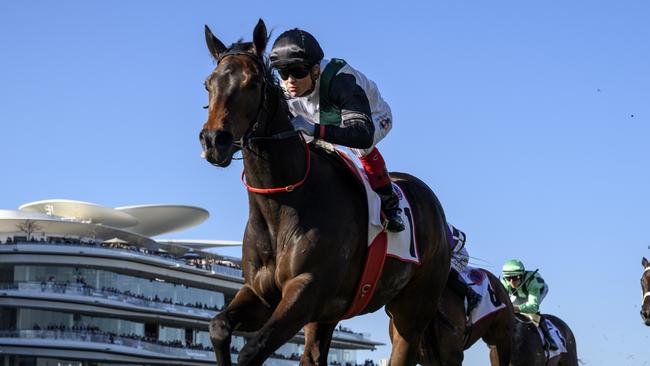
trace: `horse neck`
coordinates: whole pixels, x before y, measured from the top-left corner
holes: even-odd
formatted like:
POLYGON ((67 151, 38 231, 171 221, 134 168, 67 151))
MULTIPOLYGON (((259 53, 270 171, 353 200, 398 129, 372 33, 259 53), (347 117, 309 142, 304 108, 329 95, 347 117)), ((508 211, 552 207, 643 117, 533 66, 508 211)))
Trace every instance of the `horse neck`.
MULTIPOLYGON (((306 155, 305 142, 297 135, 289 138, 274 140, 258 140, 250 144, 248 150, 243 153, 246 180, 249 186, 259 188, 277 188, 292 185, 302 180, 306 172, 306 155)), ((260 136, 271 136, 276 134, 293 130, 288 115, 286 102, 278 95, 276 112, 260 125, 260 136)), ((301 189, 287 193, 263 194, 251 193, 256 196, 258 202, 275 201, 280 196, 286 196, 297 197, 301 195, 301 189)))

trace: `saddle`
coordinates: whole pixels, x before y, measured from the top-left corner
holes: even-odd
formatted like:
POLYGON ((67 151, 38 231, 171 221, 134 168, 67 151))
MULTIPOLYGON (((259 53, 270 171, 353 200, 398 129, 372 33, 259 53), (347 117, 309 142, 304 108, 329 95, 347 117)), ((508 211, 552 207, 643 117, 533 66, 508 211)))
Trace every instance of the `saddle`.
POLYGON ((420 263, 419 253, 414 233, 414 217, 407 199, 399 186, 393 182, 393 188, 399 198, 399 204, 402 211, 402 218, 406 225, 406 230, 399 232, 390 232, 386 231, 381 215, 381 202, 377 193, 373 191, 363 171, 343 152, 334 148, 333 145, 318 140, 308 145, 313 153, 318 154, 336 167, 340 167, 349 173, 348 176, 360 190, 359 194, 365 197, 368 205, 368 252, 363 272, 354 297, 350 306, 343 319, 349 318, 363 311, 372 297, 378 280, 381 275, 384 263, 387 256, 403 261, 416 264, 420 263))
POLYGON ((532 319, 525 315, 520 313, 516 313, 515 318, 517 322, 525 324, 532 324, 534 327, 541 340, 547 359, 550 359, 559 355, 559 354, 567 352, 566 345, 566 341, 557 327, 553 324, 551 320, 542 315, 541 320, 539 321, 544 321, 548 329, 550 337, 552 337, 554 342, 558 348, 557 350, 551 350, 549 346, 549 341, 544 334, 540 326, 537 325, 532 319))

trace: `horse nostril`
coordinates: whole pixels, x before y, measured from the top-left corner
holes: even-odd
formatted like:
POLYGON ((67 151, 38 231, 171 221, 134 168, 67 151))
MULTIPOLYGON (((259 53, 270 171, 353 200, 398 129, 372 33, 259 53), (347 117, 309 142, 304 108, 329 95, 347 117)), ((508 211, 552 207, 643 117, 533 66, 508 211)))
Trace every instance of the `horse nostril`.
POLYGON ((228 148, 232 145, 233 141, 233 136, 230 132, 224 131, 218 131, 216 134, 214 141, 216 147, 224 149, 228 148))

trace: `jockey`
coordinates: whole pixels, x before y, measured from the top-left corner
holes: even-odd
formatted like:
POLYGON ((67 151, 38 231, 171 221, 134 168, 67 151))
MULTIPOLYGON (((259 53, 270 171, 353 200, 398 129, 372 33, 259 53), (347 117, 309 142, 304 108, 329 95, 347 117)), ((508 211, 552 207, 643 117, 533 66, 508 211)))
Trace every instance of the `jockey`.
POLYGON ((451 268, 448 280, 448 286, 459 295, 467 300, 467 309, 466 313, 469 314, 480 302, 482 297, 469 286, 461 276, 464 273, 468 270, 469 259, 469 255, 465 245, 467 237, 464 232, 460 230, 448 222, 448 229, 451 236, 451 253, 450 264, 451 268))
POLYGON ((297 27, 281 34, 274 43, 270 54, 271 66, 277 69, 281 79, 281 85, 286 93, 289 110, 293 116, 292 123, 295 129, 313 138, 333 144, 349 147, 359 159, 368 177, 371 186, 381 199, 382 209, 388 220, 387 231, 402 232, 406 228, 400 216, 399 200, 392 188, 392 184, 383 158, 376 146, 379 141, 385 137, 392 127, 392 116, 390 107, 382 98, 375 83, 341 59, 326 60, 318 42, 311 34, 297 27))
POLYGON ((466 241, 466 237, 465 233, 454 226, 450 223, 447 223, 451 236, 452 241, 451 246, 451 267, 458 272, 461 273, 465 272, 469 262, 469 255, 465 245, 466 241))
POLYGON ((546 339, 550 350, 554 351, 559 348, 551 336, 548 328, 539 309, 542 301, 547 295, 549 288, 537 270, 533 271, 526 271, 523 263, 520 260, 512 259, 505 262, 502 269, 502 276, 501 281, 510 295, 512 300, 515 312, 520 313, 531 319, 536 326, 540 328, 546 339))

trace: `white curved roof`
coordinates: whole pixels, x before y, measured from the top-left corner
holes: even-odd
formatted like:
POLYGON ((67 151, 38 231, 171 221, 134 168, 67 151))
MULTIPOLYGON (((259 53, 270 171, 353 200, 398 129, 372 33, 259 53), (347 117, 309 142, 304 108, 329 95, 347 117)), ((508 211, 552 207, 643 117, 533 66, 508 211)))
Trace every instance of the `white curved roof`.
POLYGON ((20 231, 19 225, 24 225, 27 219, 33 222, 34 233, 48 233, 49 235, 66 237, 69 236, 79 236, 101 240, 117 237, 130 243, 134 244, 138 243, 143 244, 155 244, 154 240, 125 230, 97 224, 91 223, 66 220, 56 216, 51 216, 36 212, 9 210, 0 210, 0 233, 14 233, 20 231))
POLYGON ((160 204, 128 206, 115 208, 111 208, 93 203, 80 201, 59 199, 52 199, 23 204, 19 207, 19 211, 7 210, 0 210, 0 219, 22 219, 59 221, 99 225, 142 236, 149 237, 190 228, 204 222, 209 216, 208 211, 198 207, 183 205, 160 204))
POLYGON ((180 205, 169 205, 160 204, 156 205, 139 205, 135 206, 119 207, 114 210, 130 215, 138 220, 138 224, 132 227, 127 228, 126 230, 146 236, 156 236, 162 234, 183 230, 197 225, 208 219, 209 215, 208 211, 199 207, 180 205))
POLYGON ((134 217, 125 212, 121 212, 111 208, 92 203, 80 201, 71 200, 53 199, 33 202, 21 205, 18 210, 24 211, 41 213, 53 216, 57 216, 68 219, 72 221, 85 222, 89 222, 120 228, 132 227, 138 224, 138 220, 134 217))

